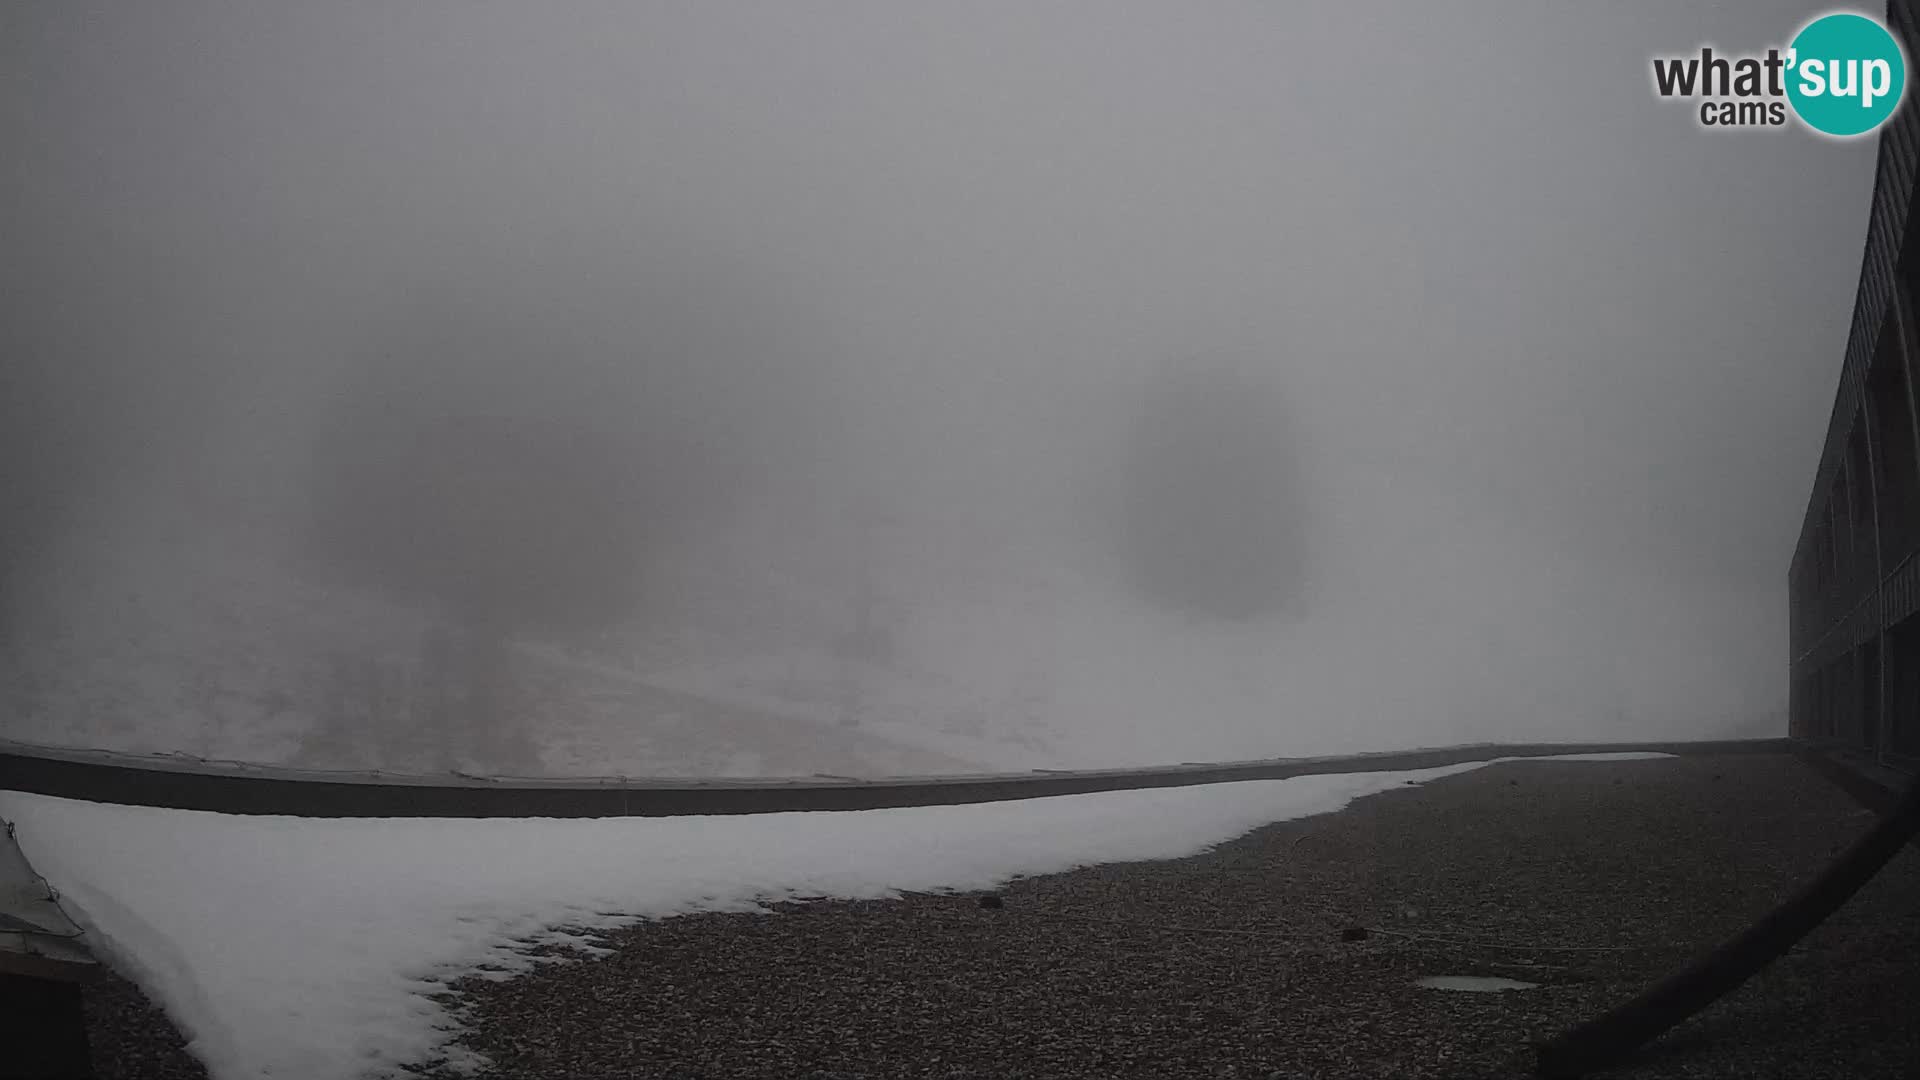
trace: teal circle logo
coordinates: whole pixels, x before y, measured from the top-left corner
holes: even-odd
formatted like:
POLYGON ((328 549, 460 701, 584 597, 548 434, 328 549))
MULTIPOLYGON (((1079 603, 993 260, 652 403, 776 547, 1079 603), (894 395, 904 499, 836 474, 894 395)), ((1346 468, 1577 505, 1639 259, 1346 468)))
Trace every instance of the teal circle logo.
POLYGON ((1873 132, 1893 114, 1904 94, 1906 60, 1898 43, 1881 23, 1860 14, 1842 12, 1823 16, 1807 24, 1790 43, 1787 95, 1795 112, 1810 127, 1829 136, 1850 137, 1873 132))

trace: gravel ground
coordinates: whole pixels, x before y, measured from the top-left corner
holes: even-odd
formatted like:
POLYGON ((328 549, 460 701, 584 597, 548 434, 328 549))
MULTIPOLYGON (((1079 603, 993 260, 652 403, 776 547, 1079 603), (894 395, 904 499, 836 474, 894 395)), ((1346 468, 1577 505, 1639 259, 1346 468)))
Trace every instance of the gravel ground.
POLYGON ((96 1080, 206 1080, 207 1074, 202 1064, 185 1050, 183 1038, 161 1010, 150 1003, 135 985, 111 973, 86 986, 83 997, 90 1057, 96 1080))
MULTIPOLYGON (((1747 756, 1616 763, 1512 763, 1361 801, 1341 813, 1270 826, 1191 859, 1100 866, 1008 884, 998 910, 965 896, 782 905, 775 914, 709 914, 658 921, 607 936, 614 956, 546 967, 502 982, 470 980, 456 986, 468 1026, 461 1043, 490 1057, 497 1077, 1035 1078, 1152 1077, 1473 1077, 1523 1074, 1531 1043, 1618 1001, 1774 905, 1870 823, 1851 800, 1792 758, 1747 756), (1423 974, 1499 975, 1543 984, 1533 991, 1478 994, 1419 989, 1410 982, 1423 974), (1463 945, 1400 934, 1496 941, 1504 946, 1463 945), (1364 941, 1342 941, 1342 928, 1375 927, 1364 941)), ((1920 1026, 1911 1022, 1920 983, 1920 853, 1908 849, 1857 899, 1784 960, 1617 1075, 1636 1077, 1895 1077, 1920 1069, 1920 1026)))
MULTIPOLYGON (((545 966, 507 981, 461 980, 449 997, 468 1024, 459 1043, 493 1060, 486 1077, 528 1080, 633 1077, 877 1080, 881 1078, 1496 1077, 1524 1075, 1531 1043, 1622 1000, 1780 901, 1871 823, 1849 798, 1791 757, 1740 756, 1604 763, 1510 763, 1358 801, 1344 812, 1269 826, 1190 859, 1099 866, 1007 884, 996 909, 969 895, 780 905, 773 913, 677 916, 604 936, 613 955, 545 966), (1542 984, 1536 990, 1478 994, 1419 989, 1411 981, 1429 974, 1497 975, 1542 984), (1363 940, 1342 940, 1349 927, 1371 928, 1363 940)), ((1791 954, 1614 1077, 1907 1077, 1920 1070, 1920 853, 1911 849, 1791 954)), ((101 1076, 183 1077, 135 995, 130 1002, 99 997, 89 1005, 101 1076)), ((423 1062, 424 1076, 453 1075, 423 1062)))

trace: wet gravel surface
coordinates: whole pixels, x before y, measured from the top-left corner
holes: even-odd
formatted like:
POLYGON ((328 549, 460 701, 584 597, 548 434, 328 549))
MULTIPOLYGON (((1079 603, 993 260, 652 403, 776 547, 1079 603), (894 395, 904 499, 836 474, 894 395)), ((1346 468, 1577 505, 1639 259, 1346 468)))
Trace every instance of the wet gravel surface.
MULTIPOLYGON (((468 1027, 459 1042, 491 1059, 496 1077, 1039 1078, 1148 1077, 1460 1077, 1524 1075, 1532 1043, 1619 1001, 1776 904, 1870 823, 1853 802, 1793 758, 1745 756, 1613 763, 1513 762, 1359 801, 1344 812, 1270 826, 1191 859, 1094 867, 1009 883, 996 909, 969 895, 780 905, 772 914, 709 914, 662 920, 606 936, 614 955, 545 967, 505 981, 466 980, 454 986, 468 1027), (1430 974, 1496 975, 1541 984, 1528 992, 1466 993, 1415 988, 1412 980, 1430 974)), ((1896 1077, 1920 1071, 1920 854, 1909 848, 1864 893, 1784 960, 1616 1075, 1635 1077, 1896 1077)))
POLYGON ((185 1041, 161 1010, 149 1002, 134 984, 108 972, 85 987, 83 994, 90 1061, 96 1080, 207 1080, 206 1068, 184 1048, 185 1041))
MULTIPOLYGON (((1793 758, 1744 755, 1628 762, 1504 764, 1358 801, 1343 812, 1268 826, 1192 859, 1095 866, 1006 884, 997 909, 971 895, 785 904, 767 914, 682 915, 602 936, 612 955, 549 965, 503 981, 461 979, 448 997, 467 1024, 457 1043, 488 1057, 492 1078, 963 1078, 1236 1077, 1330 1080, 1348 1077, 1472 1078, 1526 1075, 1532 1043, 1626 998, 1779 902, 1871 823, 1851 800, 1793 758), (1541 984, 1527 991, 1467 993, 1417 988, 1412 980, 1438 974, 1498 976, 1541 984)), ((1920 1073, 1920 853, 1911 849, 1792 953, 1613 1077, 1909 1077, 1920 1073)), ((172 1068, 130 1003, 89 1002, 101 1076, 198 1076, 172 1068), (159 1062, 151 1073, 104 1067, 110 1062, 159 1062)), ((437 1079, 455 1074, 427 1061, 411 1071, 437 1079)))

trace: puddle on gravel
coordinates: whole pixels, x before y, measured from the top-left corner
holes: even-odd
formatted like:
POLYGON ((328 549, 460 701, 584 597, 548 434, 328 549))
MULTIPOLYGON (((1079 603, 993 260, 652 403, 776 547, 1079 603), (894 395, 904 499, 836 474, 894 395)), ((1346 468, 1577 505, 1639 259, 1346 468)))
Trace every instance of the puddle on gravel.
POLYGON ((1541 984, 1499 977, 1456 975, 1435 975, 1415 980, 1414 985, 1425 988, 1455 991, 1478 992, 1495 992, 1515 990, 1527 990, 1538 988, 1541 984))

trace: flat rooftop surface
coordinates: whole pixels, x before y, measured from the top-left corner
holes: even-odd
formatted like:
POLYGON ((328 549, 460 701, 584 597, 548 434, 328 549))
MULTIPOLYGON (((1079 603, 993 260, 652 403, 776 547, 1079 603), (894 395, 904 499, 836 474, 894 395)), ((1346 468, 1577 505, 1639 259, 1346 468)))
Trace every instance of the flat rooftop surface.
MULTIPOLYGON (((1193 858, 1100 866, 1009 883, 995 909, 971 895, 781 905, 778 913, 683 915, 604 935, 609 953, 496 981, 473 977, 455 984, 468 1026, 460 1043, 492 1059, 491 1077, 999 1078, 1194 1077, 1304 1078, 1524 1076, 1532 1043, 1618 1003, 1740 929, 1803 884, 1872 823, 1857 803, 1794 757, 1744 754, 1632 762, 1508 762, 1359 800, 1343 811, 1268 826, 1193 858), (1415 985, 1423 977, 1464 975, 1536 983, 1533 989, 1470 993, 1415 985)), ((1920 852, 1909 846, 1866 889, 1786 957, 1610 1077, 1909 1077, 1920 1070, 1920 852)), ((89 989, 90 1032, 100 1076, 195 1076, 171 1032, 127 985, 111 978, 89 989)))

